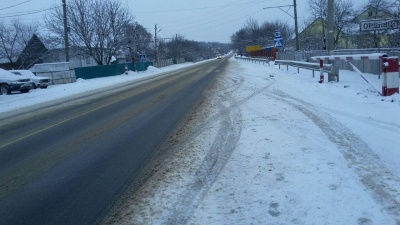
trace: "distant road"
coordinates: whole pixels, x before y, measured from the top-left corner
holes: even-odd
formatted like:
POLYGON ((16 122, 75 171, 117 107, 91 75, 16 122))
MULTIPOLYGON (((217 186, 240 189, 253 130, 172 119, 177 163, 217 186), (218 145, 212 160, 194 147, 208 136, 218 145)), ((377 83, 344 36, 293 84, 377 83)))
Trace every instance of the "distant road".
POLYGON ((214 60, 191 67, 187 69, 169 73, 146 81, 134 82, 84 96, 78 96, 63 103, 54 103, 43 109, 36 108, 29 113, 21 113, 18 117, 0 118, 0 225, 12 224, 59 224, 93 224, 99 222, 125 190, 134 180, 139 171, 188 110, 192 107, 205 88, 212 83, 216 75, 224 70, 228 63, 226 59, 214 60))

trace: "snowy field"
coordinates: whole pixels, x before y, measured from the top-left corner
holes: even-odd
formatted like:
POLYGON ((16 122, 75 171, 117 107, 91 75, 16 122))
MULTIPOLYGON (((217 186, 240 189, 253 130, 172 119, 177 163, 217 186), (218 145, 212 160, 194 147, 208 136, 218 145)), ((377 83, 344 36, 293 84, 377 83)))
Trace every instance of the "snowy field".
MULTIPOLYGON (((152 177, 137 192, 125 200, 123 207, 106 223, 128 224, 308 224, 400 225, 400 98, 398 94, 390 97, 381 97, 375 89, 381 90, 381 81, 374 75, 367 75, 374 88, 354 72, 340 70, 340 82, 319 84, 319 75, 313 78, 311 71, 303 70, 298 74, 296 68, 279 70, 276 66, 270 66, 231 59, 227 70, 205 94, 205 98, 190 119, 189 126, 178 132, 175 141, 171 140, 171 150, 164 163, 156 168, 152 177)), ((46 90, 36 89, 29 93, 0 96, 0 115, 25 106, 68 97, 129 80, 142 79, 182 67, 191 65, 187 64, 162 69, 150 68, 148 72, 88 80, 80 80, 73 84, 51 86, 46 90)))

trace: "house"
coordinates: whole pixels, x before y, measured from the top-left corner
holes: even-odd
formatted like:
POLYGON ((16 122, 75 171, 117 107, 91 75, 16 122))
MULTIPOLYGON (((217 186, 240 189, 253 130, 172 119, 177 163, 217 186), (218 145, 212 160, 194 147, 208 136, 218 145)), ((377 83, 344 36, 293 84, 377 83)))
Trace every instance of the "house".
POLYGON ((320 18, 318 18, 306 27, 303 31, 299 33, 299 48, 306 51, 311 50, 325 50, 326 48, 326 21, 320 18))
POLYGON ((19 64, 19 68, 28 69, 34 65, 35 64, 39 63, 43 63, 43 55, 47 53, 49 51, 48 50, 36 34, 33 34, 32 38, 30 39, 18 58, 17 61, 18 66, 19 64))
POLYGON ((13 69, 28 69, 37 63, 43 63, 43 55, 47 53, 49 51, 48 50, 36 34, 33 34, 31 38, 28 42, 25 47, 17 58, 13 59, 13 62, 9 62, 9 60, 1 60, 0 67, 0 68, 8 70, 13 69))
MULTIPOLYGON (((359 14, 351 21, 352 26, 351 29, 347 29, 350 33, 341 30, 339 35, 337 38, 338 29, 334 29, 336 39, 335 42, 335 48, 340 49, 363 48, 393 47, 398 46, 400 41, 398 37, 399 34, 392 31, 377 31, 359 32, 359 25, 361 20, 381 19, 394 18, 394 15, 384 10, 380 10, 374 7, 370 6, 359 14), (351 33, 350 30, 354 30, 351 33)), ((305 50, 326 50, 326 42, 327 22, 321 18, 318 18, 306 27, 299 35, 300 45, 300 49, 305 50)))
MULTIPOLYGON (((83 53, 82 52, 78 47, 70 47, 69 50, 69 58, 70 68, 72 69, 81 67, 96 66, 97 66, 97 64, 94 59, 90 56, 83 53)), ((49 51, 48 52, 44 57, 43 59, 43 63, 48 63, 65 62, 66 60, 65 48, 57 48, 57 49, 53 49, 49 51)))
MULTIPOLYGON (((394 42, 390 40, 393 35, 394 31, 392 30, 380 30, 378 31, 364 31, 358 34, 353 36, 353 42, 356 46, 356 48, 372 48, 389 47, 400 46, 394 42)), ((368 8, 363 11, 357 16, 355 17, 353 22, 359 25, 362 20, 385 19, 392 19, 396 17, 393 14, 385 10, 379 9, 370 5, 368 8)), ((399 38, 394 38, 397 39, 399 38)))

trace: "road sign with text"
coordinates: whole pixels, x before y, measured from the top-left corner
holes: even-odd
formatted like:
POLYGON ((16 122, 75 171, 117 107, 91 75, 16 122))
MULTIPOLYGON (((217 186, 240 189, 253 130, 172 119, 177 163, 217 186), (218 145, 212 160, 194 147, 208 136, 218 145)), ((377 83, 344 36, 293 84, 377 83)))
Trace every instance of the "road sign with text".
POLYGON ((374 20, 362 20, 360 23, 360 30, 363 31, 386 30, 389 29, 395 29, 400 28, 400 20, 384 19, 376 19, 374 20))

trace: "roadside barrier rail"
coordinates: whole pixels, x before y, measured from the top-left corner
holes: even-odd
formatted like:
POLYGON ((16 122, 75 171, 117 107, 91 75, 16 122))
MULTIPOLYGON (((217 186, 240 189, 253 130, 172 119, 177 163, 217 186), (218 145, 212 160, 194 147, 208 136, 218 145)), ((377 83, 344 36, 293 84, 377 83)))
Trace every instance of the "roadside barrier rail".
MULTIPOLYGON (((275 60, 274 62, 276 66, 277 64, 280 70, 282 66, 286 66, 287 71, 289 70, 289 66, 296 67, 297 69, 297 73, 301 72, 300 71, 300 67, 302 69, 312 70, 312 76, 315 77, 315 71, 320 71, 320 64, 318 63, 302 62, 298 61, 286 60, 275 60)), ((237 56, 234 58, 256 63, 267 63, 269 66, 270 59, 266 58, 259 58, 243 57, 237 56)), ((323 72, 328 73, 328 74, 332 72, 332 65, 330 64, 324 64, 323 67, 323 72)))

